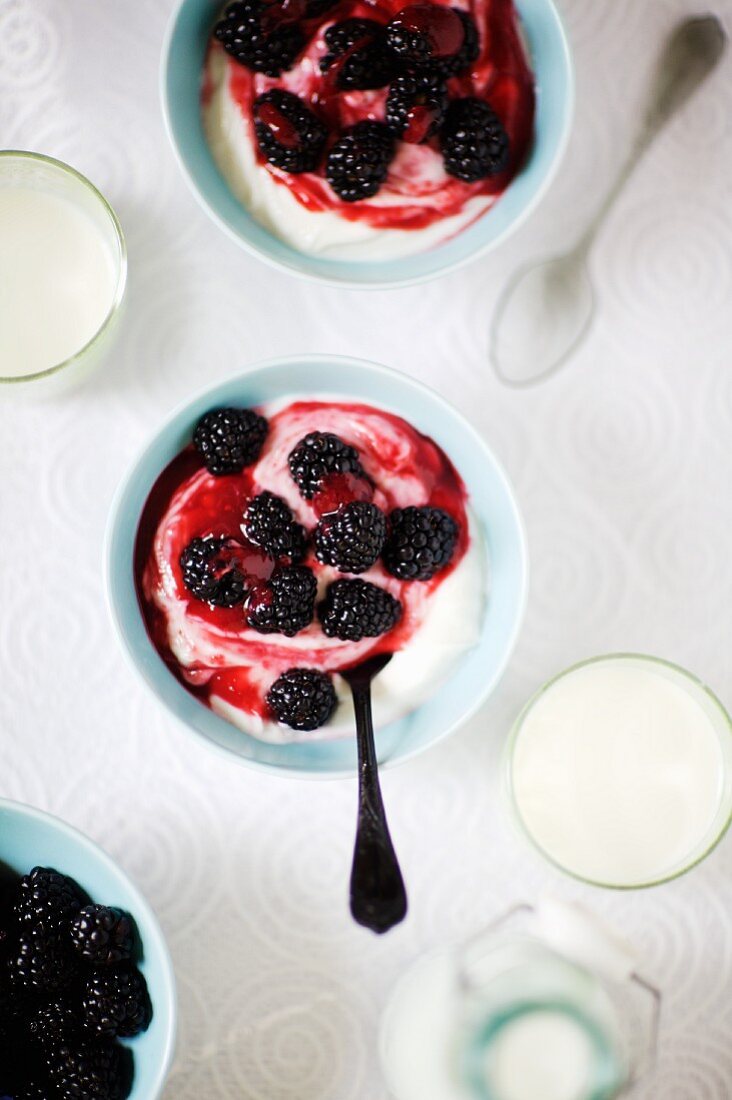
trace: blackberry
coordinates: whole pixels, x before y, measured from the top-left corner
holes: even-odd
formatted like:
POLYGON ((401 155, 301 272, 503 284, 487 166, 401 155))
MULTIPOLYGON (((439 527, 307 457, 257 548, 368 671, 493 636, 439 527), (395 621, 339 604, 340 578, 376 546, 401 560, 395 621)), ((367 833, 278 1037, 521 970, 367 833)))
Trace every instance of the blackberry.
POLYGON ((225 408, 209 412, 202 417, 194 431, 193 444, 200 453, 209 472, 217 476, 240 473, 243 468, 255 462, 260 455, 268 430, 267 421, 251 409, 225 408))
POLYGON ((61 1000, 55 1000, 41 1006, 30 1019, 28 1027, 31 1036, 42 1048, 47 1049, 77 1040, 81 1031, 81 1022, 78 1013, 69 1002, 61 1000))
POLYGON ((340 0, 307 0, 305 7, 305 18, 309 19, 314 18, 319 18, 336 5, 340 0))
POLYGON ((386 103, 385 120, 397 137, 411 143, 421 143, 434 136, 442 126, 448 102, 447 91, 444 80, 440 74, 428 69, 402 73, 391 83, 386 103))
POLYGON ((58 1093, 54 1087, 38 1081, 31 1081, 21 1086, 19 1089, 14 1089, 12 1095, 12 1100, 52 1100, 53 1097, 57 1097, 58 1093))
POLYGON ((21 875, 6 875, 0 869, 0 950, 7 937, 8 930, 14 918, 14 906, 17 899, 17 893, 21 875))
POLYGON ((283 723, 296 730, 307 731, 313 730, 325 724, 331 716, 337 704, 337 699, 331 679, 324 673, 311 668, 294 668, 285 672, 273 683, 266 696, 267 704, 279 722, 283 723))
POLYGON ((15 908, 16 917, 24 931, 31 931, 35 934, 42 932, 57 932, 65 920, 78 912, 88 899, 78 885, 70 878, 51 868, 35 867, 30 873, 22 877, 20 881, 15 908))
POLYGON ((240 63, 253 71, 276 77, 290 68, 305 45, 303 31, 296 22, 288 21, 283 10, 279 5, 261 0, 240 0, 228 4, 221 19, 215 26, 214 34, 225 50, 240 63))
POLYGON ((9 1037, 7 1041, 0 1046, 0 1100, 15 1100, 16 1095, 28 1079, 33 1071, 37 1070, 37 1052, 26 1042, 22 1031, 15 1031, 9 1037))
POLYGON ((248 625, 262 634, 279 633, 291 637, 307 627, 313 618, 317 584, 315 577, 309 568, 299 565, 277 569, 269 581, 258 585, 252 590, 247 604, 246 619, 248 625))
POLYGON ((375 195, 387 177, 389 165, 395 152, 394 138, 389 129, 384 123, 368 120, 364 120, 344 131, 328 153, 325 172, 328 183, 339 198, 345 202, 357 202, 375 195))
POLYGON ((389 533, 383 551, 383 562, 388 572, 403 580, 428 580, 449 563, 453 556, 458 534, 458 526, 454 519, 442 509, 426 506, 393 510, 389 518, 389 533))
POLYGON ((362 573, 371 567, 379 557, 386 537, 386 521, 384 515, 376 505, 363 501, 354 501, 322 517, 315 531, 315 555, 322 563, 336 567, 339 571, 349 573, 362 573))
POLYGON ((247 539, 261 548, 274 559, 285 560, 293 564, 300 562, 305 556, 306 548, 306 533, 304 528, 294 521, 293 513, 284 499, 268 491, 264 491, 251 500, 245 513, 243 527, 247 539))
POLYGON ((356 478, 365 478, 365 474, 361 465, 357 450, 332 433, 312 432, 302 439, 288 456, 288 461, 290 472, 302 495, 307 499, 311 499, 318 493, 327 477, 334 474, 350 475, 356 478))
MULTIPOLYGON (((7 1068, 3 1065, 2 1052, 13 1049, 19 1035, 25 1031, 25 1018, 28 1012, 32 1010, 35 1001, 34 990, 27 991, 18 987, 13 980, 7 962, 0 976, 0 1070, 7 1068)), ((0 1087, 0 1097, 3 1091, 0 1087)))
MULTIPOLYGON (((395 15, 387 26, 386 35, 387 47, 403 62, 414 66, 439 65, 445 74, 448 69, 454 76, 454 68, 468 46, 468 52, 472 51, 471 44, 467 41, 469 33, 468 23, 458 10, 438 4, 422 2, 405 7, 395 15)), ((458 71, 464 66, 462 59, 458 71)))
POLYGON ((377 637, 391 630, 401 618, 402 604, 388 592, 376 585, 360 580, 337 580, 328 587, 324 601, 318 607, 318 613, 324 633, 329 637, 356 642, 365 637, 377 637))
POLYGON ((441 137, 441 145, 446 170, 450 175, 469 183, 498 174, 507 166, 509 146, 508 137, 501 121, 486 102, 470 97, 453 101, 449 106, 441 137))
POLYGON ((28 1077, 33 1064, 32 1059, 37 1053, 29 1039, 24 1019, 17 1019, 18 1005, 14 1001, 10 1006, 13 1013, 11 1020, 4 1016, 0 1020, 0 1098, 4 1098, 4 1092, 9 1091, 13 1097, 13 1091, 9 1086, 23 1081, 28 1077))
POLYGON ((78 1047, 64 1044, 49 1051, 46 1057, 47 1073, 61 1100, 121 1100, 128 1093, 120 1047, 110 1042, 93 1042, 78 1047))
POLYGON ((346 90, 360 90, 380 88, 387 84, 394 74, 395 62, 386 47, 384 26, 375 20, 358 18, 349 18, 332 25, 326 30, 324 38, 329 51, 320 61, 321 72, 334 71, 336 88, 346 90))
POLYGON ((14 994, 14 990, 11 984, 6 969, 0 977, 0 1051, 6 1044, 6 1036, 12 1024, 16 1010, 16 1000, 14 994))
POLYGON ((85 1029, 99 1038, 132 1037, 147 1029, 151 1020, 152 1012, 147 986, 144 977, 134 966, 123 966, 115 968, 106 968, 93 971, 86 980, 82 994, 83 1021, 85 1029))
POLYGON ((453 9, 462 23, 464 36, 462 45, 454 56, 441 58, 437 63, 439 71, 446 77, 457 76, 469 69, 478 58, 480 54, 480 38, 477 26, 473 17, 468 13, 457 9, 453 9))
POLYGON ((254 126, 259 148, 268 162, 289 173, 294 174, 315 171, 323 153, 328 132, 325 126, 296 94, 275 87, 254 100, 253 109, 254 126))
POLYGON ((68 987, 75 973, 76 966, 67 936, 57 932, 47 931, 41 927, 20 934, 14 951, 8 960, 8 969, 12 983, 18 988, 27 992, 34 990, 41 990, 51 993, 57 993, 68 987))
POLYGON ((195 598, 218 607, 233 607, 244 601, 248 588, 247 578, 240 566, 240 556, 242 549, 232 538, 193 538, 181 553, 180 562, 185 586, 195 598))
POLYGON ((119 963, 130 959, 134 945, 134 927, 130 916, 118 908, 93 904, 83 908, 72 920, 70 928, 72 942, 77 952, 85 961, 95 965, 109 965, 119 963))

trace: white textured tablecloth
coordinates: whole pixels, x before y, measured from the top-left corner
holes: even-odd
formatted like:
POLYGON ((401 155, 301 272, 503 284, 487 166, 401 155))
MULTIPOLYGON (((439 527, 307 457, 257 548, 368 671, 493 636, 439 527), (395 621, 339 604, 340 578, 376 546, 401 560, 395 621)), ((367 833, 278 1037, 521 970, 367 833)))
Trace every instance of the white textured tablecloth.
MULTIPOLYGON (((497 762, 510 721, 529 693, 560 667, 593 653, 630 648, 657 653, 695 670, 732 705, 732 54, 658 142, 619 204, 592 254, 601 314, 582 352, 555 380, 529 393, 503 389, 486 366, 487 325, 497 293, 519 260, 568 243, 581 231, 626 149, 660 39, 678 17, 704 0, 564 0, 578 71, 577 123, 565 162, 547 199, 514 240, 468 269, 424 287, 381 293, 343 292, 293 281, 246 256, 208 221, 186 189, 164 135, 157 94, 159 51, 172 0, 0 0, 0 145, 56 154, 85 172, 111 197, 127 233, 132 271, 122 337, 108 363, 79 392, 50 404, 0 404, 0 794, 49 808, 100 841, 138 882, 158 911, 172 949, 179 981, 181 1025, 178 1059, 165 1097, 188 1100, 385 1100, 374 1048, 378 1016, 393 980, 418 952, 475 930, 511 903, 547 887, 590 902, 634 938, 665 995, 660 1065, 638 1095, 666 1100, 728 1100, 732 1095, 732 839, 689 877, 650 892, 621 895, 580 888, 544 866, 514 837, 497 798, 497 762), (384 778, 385 795, 411 894, 411 917, 381 941, 350 924, 345 895, 355 812, 355 783, 300 783, 263 776, 229 764, 183 733, 131 676, 112 635, 101 590, 101 545, 111 494, 138 447, 174 403, 255 359, 305 350, 353 354, 389 363, 444 391, 483 431, 512 475, 527 522, 533 575, 528 617, 511 671, 491 704, 459 736, 384 778)), ((732 1, 716 2, 732 31, 732 1)))

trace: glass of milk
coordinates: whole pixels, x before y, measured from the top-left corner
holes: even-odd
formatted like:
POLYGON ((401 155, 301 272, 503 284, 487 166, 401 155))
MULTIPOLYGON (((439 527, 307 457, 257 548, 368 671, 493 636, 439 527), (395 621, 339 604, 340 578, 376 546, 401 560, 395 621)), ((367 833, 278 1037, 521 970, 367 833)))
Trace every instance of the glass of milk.
POLYGON ((39 384, 71 374, 71 368, 86 367, 98 359, 110 336, 124 296, 127 263, 124 237, 115 213, 98 190, 88 180, 66 164, 39 154, 17 151, 0 151, 0 384, 6 388, 39 384))
POLYGON ((398 983, 381 1021, 380 1056, 387 1084, 393 1100, 606 1100, 623 1095, 653 1063, 661 995, 635 972, 635 951, 578 906, 546 898, 536 906, 521 905, 470 942, 420 959, 398 983))
POLYGON ((640 888, 664 882, 682 874, 706 857, 721 839, 732 820, 732 721, 720 702, 704 684, 682 668, 656 658, 633 654, 613 654, 584 662, 561 673, 531 699, 516 722, 507 746, 507 785, 517 823, 539 852, 564 871, 591 884, 614 888, 640 888))

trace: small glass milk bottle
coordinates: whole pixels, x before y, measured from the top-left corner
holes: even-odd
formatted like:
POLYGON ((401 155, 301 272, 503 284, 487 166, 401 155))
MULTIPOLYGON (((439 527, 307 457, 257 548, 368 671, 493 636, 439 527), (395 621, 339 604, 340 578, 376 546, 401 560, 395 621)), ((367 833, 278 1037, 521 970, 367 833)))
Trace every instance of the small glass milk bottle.
POLYGON ((608 1100, 625 1094, 650 1063, 655 1052, 660 993, 636 973, 634 951, 579 906, 546 899, 536 906, 521 905, 468 944, 420 959, 397 984, 382 1020, 380 1046, 382 1067, 393 1100, 608 1100))

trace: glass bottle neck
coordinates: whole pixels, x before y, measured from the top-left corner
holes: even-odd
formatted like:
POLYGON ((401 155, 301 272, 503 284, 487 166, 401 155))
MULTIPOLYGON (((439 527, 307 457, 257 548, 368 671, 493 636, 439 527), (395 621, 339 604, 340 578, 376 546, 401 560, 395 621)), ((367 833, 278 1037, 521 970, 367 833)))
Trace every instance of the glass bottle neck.
POLYGON ((533 999, 513 1003, 489 1014, 472 1028, 465 1042, 462 1057, 462 1075, 471 1096, 478 1100, 534 1100, 538 1095, 544 1100, 610 1100, 618 1095, 625 1077, 610 1039, 592 1019, 571 1003, 561 1000, 533 999))

